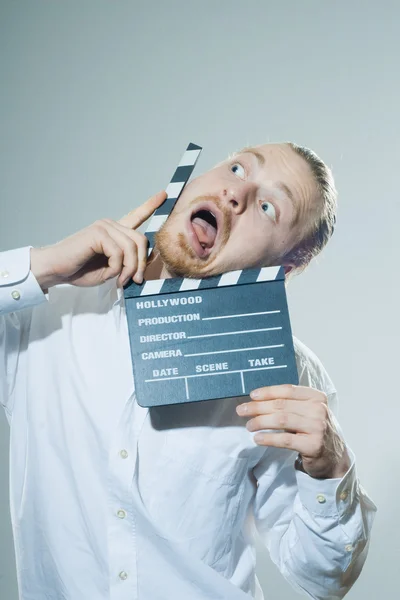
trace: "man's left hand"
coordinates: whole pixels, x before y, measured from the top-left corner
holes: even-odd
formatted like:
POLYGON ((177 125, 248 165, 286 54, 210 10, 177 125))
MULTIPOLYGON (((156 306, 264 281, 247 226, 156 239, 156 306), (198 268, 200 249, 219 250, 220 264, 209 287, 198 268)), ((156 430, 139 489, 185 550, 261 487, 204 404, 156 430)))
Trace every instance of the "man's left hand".
POLYGON ((281 385, 260 388, 251 392, 250 396, 252 401, 239 405, 236 410, 240 416, 251 417, 246 426, 249 431, 268 430, 284 430, 283 432, 257 433, 253 439, 260 445, 291 449, 297 451, 301 455, 303 470, 312 477, 321 479, 334 478, 342 478, 350 467, 350 461, 345 444, 335 428, 327 400, 326 394, 315 389, 303 386, 287 385, 281 385))

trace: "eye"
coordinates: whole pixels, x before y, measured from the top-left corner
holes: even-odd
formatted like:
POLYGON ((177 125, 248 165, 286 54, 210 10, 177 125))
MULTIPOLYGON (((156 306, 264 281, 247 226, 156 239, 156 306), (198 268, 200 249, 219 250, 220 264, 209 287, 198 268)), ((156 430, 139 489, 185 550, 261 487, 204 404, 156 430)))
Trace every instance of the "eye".
POLYGON ((263 201, 261 204, 261 208, 263 212, 269 216, 275 223, 276 221, 276 212, 275 208, 273 204, 269 202, 263 201))
POLYGON ((239 178, 244 179, 246 174, 245 171, 244 167, 239 163, 235 163, 230 166, 232 172, 239 177, 239 178))

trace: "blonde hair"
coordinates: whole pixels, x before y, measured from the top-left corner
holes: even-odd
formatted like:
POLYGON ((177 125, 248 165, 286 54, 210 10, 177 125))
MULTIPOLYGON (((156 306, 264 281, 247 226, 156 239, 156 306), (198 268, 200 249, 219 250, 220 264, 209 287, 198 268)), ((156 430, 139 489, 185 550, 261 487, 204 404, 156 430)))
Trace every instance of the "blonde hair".
POLYGON ((334 232, 336 222, 337 202, 337 193, 331 169, 327 166, 317 154, 307 147, 301 146, 291 142, 285 142, 289 147, 306 161, 312 173, 317 189, 320 203, 317 207, 315 219, 302 237, 289 252, 284 255, 282 262, 292 263, 295 267, 294 271, 298 273, 302 272, 308 265, 312 259, 316 257, 323 249, 326 245, 334 232))

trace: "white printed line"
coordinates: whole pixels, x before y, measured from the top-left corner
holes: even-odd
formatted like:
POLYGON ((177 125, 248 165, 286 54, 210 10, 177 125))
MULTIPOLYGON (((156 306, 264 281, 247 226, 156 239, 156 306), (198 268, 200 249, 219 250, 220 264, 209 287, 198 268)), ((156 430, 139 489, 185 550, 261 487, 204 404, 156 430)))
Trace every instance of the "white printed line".
POLYGON ((185 385, 186 395, 186 399, 189 400, 189 393, 188 386, 187 377, 185 377, 185 385))
POLYGON ((223 371, 216 373, 202 373, 194 375, 190 375, 169 377, 165 377, 154 379, 148 379, 144 382, 164 381, 169 380, 189 378, 193 378, 205 376, 212 376, 228 374, 239 373, 254 371, 266 370, 275 369, 287 368, 287 365, 277 365, 275 366, 265 367, 245 369, 240 370, 228 371, 223 371))
POLYGON ((181 161, 178 165, 178 167, 183 166, 190 166, 194 164, 196 160, 200 153, 200 150, 193 149, 195 150, 186 150, 182 157, 181 161))
POLYGON ((237 352, 250 351, 254 350, 267 349, 282 347, 284 347, 284 344, 279 344, 277 345, 273 345, 258 347, 243 348, 226 350, 206 352, 189 354, 184 355, 184 357, 201 356, 216 354, 228 353, 237 352))
POLYGON ((270 314, 274 314, 282 312, 279 310, 274 310, 272 311, 267 311, 250 313, 240 314, 229 315, 213 317, 202 318, 202 320, 212 320, 229 318, 242 317, 253 316, 257 315, 270 314))
POLYGON ((218 287, 223 286, 235 285, 237 282, 242 272, 242 270, 235 270, 237 271, 233 271, 222 274, 218 283, 218 287))
POLYGON ((185 182, 170 182, 166 189, 168 199, 169 198, 177 198, 179 195, 185 184, 185 182))
POLYGON ((151 219, 148 226, 146 230, 146 233, 151 232, 157 232, 165 222, 167 220, 168 216, 169 215, 154 215, 151 219))
POLYGON ((257 278, 256 282, 275 280, 278 274, 280 267, 278 266, 276 267, 265 267, 261 268, 260 272, 257 278))
POLYGON ((142 290, 141 295, 141 296, 148 295, 158 294, 160 291, 163 284, 165 280, 163 279, 160 279, 156 280, 150 280, 146 281, 142 290))
POLYGON ((245 393, 245 388, 244 384, 243 371, 240 372, 241 378, 242 388, 242 392, 245 393))
POLYGON ((193 279, 185 278, 183 280, 179 290, 180 292, 182 291, 197 290, 202 280, 200 279, 193 279))
POLYGON ((229 335, 233 335, 245 333, 252 333, 260 331, 267 331, 280 330, 283 328, 281 327, 275 327, 273 328, 264 328, 260 329, 248 330, 229 332, 210 334, 197 335, 193 336, 188 336, 187 339, 203 338, 210 337, 229 335))

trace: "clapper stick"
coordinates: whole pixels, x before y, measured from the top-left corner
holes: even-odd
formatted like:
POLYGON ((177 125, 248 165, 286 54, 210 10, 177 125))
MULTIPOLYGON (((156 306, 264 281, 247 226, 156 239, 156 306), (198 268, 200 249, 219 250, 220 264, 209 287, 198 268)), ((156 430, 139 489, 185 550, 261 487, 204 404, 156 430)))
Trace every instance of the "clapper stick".
MULTIPOLYGON (((172 278, 144 281, 140 286, 131 280, 124 288, 124 293, 136 397, 140 406, 149 407, 248 395, 251 390, 261 386, 285 383, 298 384, 298 376, 285 288, 285 275, 283 266, 238 270, 202 279, 184 278, 172 278)), ((149 241, 149 253, 153 250, 155 234, 166 221, 191 174, 201 151, 201 146, 189 144, 167 189, 168 198, 154 213, 145 234, 149 241)))
POLYGON ((150 255, 154 247, 154 239, 156 234, 168 218, 183 189, 191 175, 199 157, 202 147, 190 142, 166 190, 167 197, 163 204, 155 210, 147 228, 145 234, 149 242, 148 255, 150 255))

